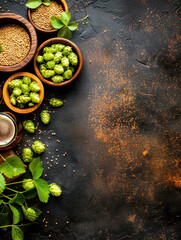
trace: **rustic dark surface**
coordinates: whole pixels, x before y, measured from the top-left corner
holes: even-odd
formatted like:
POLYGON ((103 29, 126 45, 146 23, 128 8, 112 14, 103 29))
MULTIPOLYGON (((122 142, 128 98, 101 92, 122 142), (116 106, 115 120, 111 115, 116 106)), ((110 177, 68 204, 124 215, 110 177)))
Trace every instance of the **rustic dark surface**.
MULTIPOLYGON (((180 110, 181 105, 180 88, 180 9, 181 5, 179 0, 91 0, 87 3, 79 0, 68 0, 68 4, 74 20, 90 15, 73 35, 73 40, 79 47, 83 54, 84 62, 82 72, 77 80, 67 87, 59 89, 45 87, 47 99, 36 113, 36 120, 39 120, 39 112, 48 105, 48 100, 52 95, 59 96, 66 101, 63 107, 55 110, 50 108, 52 120, 49 126, 45 127, 40 123, 39 129, 48 131, 40 135, 36 134, 36 139, 41 138, 43 142, 49 145, 42 157, 45 168, 46 179, 50 182, 61 184, 63 193, 61 198, 51 198, 47 205, 42 204, 43 215, 48 223, 46 229, 43 223, 26 234, 25 239, 30 240, 44 240, 48 239, 59 240, 170 240, 181 239, 180 219, 181 207, 180 135, 180 110), (58 165, 53 160, 52 167, 49 171, 46 162, 55 157, 59 154, 58 165), (54 131, 57 136, 50 136, 54 131), (60 144, 55 140, 60 139, 60 144)), ((6 5, 3 0, 0 5, 4 11, 14 12, 26 17, 25 1, 7 0, 6 5)), ((27 138, 32 140, 32 135, 24 136, 21 147, 25 146, 27 138)), ((1 81, 6 79, 11 74, 4 74, 0 73, 1 81)), ((32 64, 24 69, 33 73, 32 64)), ((39 36, 39 44, 48 37, 39 36)))

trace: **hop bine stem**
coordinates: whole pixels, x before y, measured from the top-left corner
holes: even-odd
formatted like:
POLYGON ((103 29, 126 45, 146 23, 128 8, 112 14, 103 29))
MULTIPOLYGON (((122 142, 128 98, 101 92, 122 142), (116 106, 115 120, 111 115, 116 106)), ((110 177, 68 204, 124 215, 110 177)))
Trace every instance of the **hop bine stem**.
POLYGON ((78 22, 83 21, 89 17, 89 15, 87 15, 87 16, 82 19, 81 19, 74 21, 75 23, 78 22))

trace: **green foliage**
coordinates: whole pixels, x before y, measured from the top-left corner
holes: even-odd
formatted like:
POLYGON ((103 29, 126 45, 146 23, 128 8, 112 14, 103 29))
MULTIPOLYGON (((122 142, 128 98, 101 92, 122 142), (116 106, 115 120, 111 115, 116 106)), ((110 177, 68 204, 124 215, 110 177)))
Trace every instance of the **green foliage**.
POLYGON ((29 168, 32 174, 33 178, 33 179, 37 179, 40 178, 43 172, 43 165, 40 158, 38 158, 40 157, 36 158, 30 163, 29 168))
POLYGON ((21 159, 16 156, 11 156, 7 157, 5 162, 4 163, 0 165, 0 172, 9 178, 12 178, 19 175, 23 173, 25 173, 25 168, 22 161, 21 160, 21 159))
POLYGON ((3 52, 3 48, 1 44, 0 45, 0 52, 3 52))
POLYGON ((63 11, 60 18, 56 16, 51 16, 50 19, 51 25, 56 29, 61 29, 58 32, 57 36, 60 37, 70 39, 72 38, 72 34, 71 31, 75 31, 78 27, 77 23, 76 22, 85 20, 88 16, 75 22, 70 22, 71 18, 71 14, 69 12, 65 11, 64 13, 63 11))
POLYGON ((24 203, 25 199, 22 193, 18 192, 9 202, 9 203, 14 204, 22 205, 24 203))
MULTIPOLYGON (((23 224, 23 222, 26 218, 26 221, 32 222, 36 221, 42 212, 38 209, 33 207, 28 206, 28 200, 34 198, 38 195, 39 200, 42 202, 47 203, 49 198, 50 193, 50 189, 49 185, 45 180, 40 178, 42 175, 44 169, 40 158, 33 159, 29 166, 29 169, 32 175, 32 178, 23 180, 18 182, 6 183, 2 173, 10 178, 17 176, 20 174, 26 172, 22 161, 17 157, 7 157, 2 165, 0 165, 0 203, 1 207, 0 218, 0 227, 4 232, 11 227, 12 240, 23 240, 24 236, 23 231, 31 224, 29 223, 23 224), (10 186, 12 185, 17 185, 22 184, 18 187, 22 188, 22 186, 29 190, 22 191, 18 188, 19 192, 10 186), (30 184, 32 188, 29 188, 28 184, 30 184), (4 195, 9 193, 10 191, 10 195, 4 195)), ((57 196, 60 195, 61 188, 57 185, 52 187, 53 196, 57 196)))
POLYGON ((34 182, 37 190, 38 196, 40 201, 46 203, 48 202, 50 192, 48 183, 45 180, 41 179, 35 179, 34 182))
POLYGON ((20 220, 20 213, 18 209, 14 206, 10 204, 9 205, 9 206, 13 214, 13 224, 18 224, 20 220))
POLYGON ((22 193, 25 199, 31 199, 36 197, 37 193, 35 188, 34 188, 27 190, 22 193))
POLYGON ((0 194, 4 191, 6 183, 5 184, 5 180, 2 174, 0 174, 0 194))
POLYGON ((43 0, 45 1, 39 0, 29 0, 26 4, 27 7, 32 9, 36 9, 37 8, 41 5, 42 5, 42 4, 46 6, 50 6, 51 5, 51 1, 49 0, 43 0))
POLYGON ((23 240, 24 239, 24 235, 22 230, 18 227, 14 225, 12 225, 12 239, 15 240, 23 240))

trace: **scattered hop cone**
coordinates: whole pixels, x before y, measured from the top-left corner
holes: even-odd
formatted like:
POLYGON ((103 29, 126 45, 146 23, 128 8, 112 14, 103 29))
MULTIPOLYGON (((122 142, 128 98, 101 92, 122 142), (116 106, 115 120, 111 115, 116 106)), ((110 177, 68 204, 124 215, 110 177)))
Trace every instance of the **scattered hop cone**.
POLYGON ((57 98, 51 98, 49 101, 50 105, 53 107, 59 107, 63 105, 63 101, 57 98))
POLYGON ((33 180, 31 179, 23 179, 27 181, 23 183, 22 186, 25 190, 29 190, 35 188, 35 185, 33 180))
POLYGON ((62 191, 60 187, 60 185, 59 187, 56 183, 52 183, 51 185, 50 183, 50 193, 54 196, 59 197, 61 195, 62 191))
POLYGON ((27 208, 26 211, 26 218, 31 221, 35 221, 37 218, 37 216, 35 210, 34 210, 31 208, 27 208))
POLYGON ((24 148, 22 152, 22 158, 24 162, 31 162, 33 158, 33 153, 31 149, 29 148, 24 148))
POLYGON ((45 148, 45 144, 44 144, 40 141, 35 141, 32 146, 33 151, 38 154, 40 154, 44 152, 45 148))
POLYGON ((45 125, 49 124, 50 120, 50 115, 48 111, 49 110, 43 110, 40 114, 40 116, 42 123, 46 124, 45 125))
POLYGON ((34 123, 30 120, 25 120, 27 121, 23 121, 23 126, 26 131, 30 133, 34 133, 35 131, 35 127, 34 123))

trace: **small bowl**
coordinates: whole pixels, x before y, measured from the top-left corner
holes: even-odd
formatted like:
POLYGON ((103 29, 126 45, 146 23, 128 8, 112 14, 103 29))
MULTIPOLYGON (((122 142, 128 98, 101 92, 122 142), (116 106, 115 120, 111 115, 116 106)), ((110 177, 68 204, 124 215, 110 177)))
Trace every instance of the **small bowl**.
MULTIPOLYGON (((28 8, 28 16, 29 20, 36 30, 37 30, 42 33, 46 34, 50 34, 55 33, 59 31, 59 29, 46 30, 39 27, 34 23, 32 19, 31 14, 32 9, 28 8)), ((65 0, 57 0, 57 2, 60 2, 61 6, 62 4, 63 10, 68 12, 69 11, 68 6, 65 0)))
POLYGON ((35 30, 31 23, 27 20, 21 16, 13 13, 0 13, 0 25, 3 24, 9 23, 12 24, 16 24, 22 27, 26 30, 30 37, 31 44, 29 53, 27 55, 24 59, 24 60, 17 64, 10 66, 8 66, 0 65, 0 71, 5 72, 11 72, 19 70, 23 68, 31 61, 34 56, 35 52, 37 48, 37 35, 35 30))
POLYGON ((3 98, 6 105, 13 111, 17 113, 23 114, 27 114, 32 112, 36 110, 41 104, 44 98, 44 88, 42 82, 34 75, 30 73, 26 72, 20 72, 22 73, 17 73, 12 75, 12 76, 8 78, 4 85, 3 90, 3 98), (10 101, 10 97, 8 83, 12 80, 18 78, 22 78, 23 76, 27 76, 31 78, 31 79, 39 84, 40 88, 40 93, 39 91, 40 98, 40 102, 34 106, 35 107, 21 109, 12 105, 10 101))
POLYGON ((63 38, 52 38, 46 41, 41 44, 36 52, 34 59, 34 67, 36 74, 41 80, 43 82, 46 84, 57 87, 59 87, 67 85, 74 81, 80 73, 81 70, 83 65, 83 58, 80 50, 77 46, 76 44, 75 44, 71 41, 67 39, 63 38), (39 68, 36 60, 38 55, 42 54, 43 49, 45 46, 49 46, 53 44, 58 44, 56 43, 61 43, 68 46, 71 46, 76 54, 77 54, 79 62, 76 72, 74 74, 71 79, 65 81, 61 83, 58 83, 58 84, 44 78, 43 77, 39 70, 39 68))

